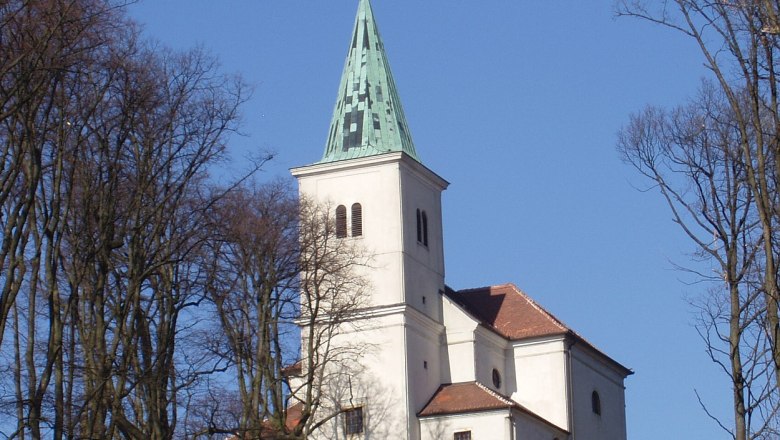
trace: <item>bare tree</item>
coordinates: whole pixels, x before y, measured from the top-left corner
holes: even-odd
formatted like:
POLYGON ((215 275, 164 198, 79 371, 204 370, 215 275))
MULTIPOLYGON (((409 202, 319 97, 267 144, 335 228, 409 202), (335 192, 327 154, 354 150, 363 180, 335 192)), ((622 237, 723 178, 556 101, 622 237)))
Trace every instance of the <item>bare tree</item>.
POLYGON ((224 192, 210 189, 207 167, 223 158, 228 134, 235 130, 244 93, 241 81, 218 74, 215 61, 199 51, 177 54, 140 43, 136 29, 114 2, 98 0, 27 0, 0 3, 0 104, 0 155, 0 223, 4 231, 0 251, 0 349, 10 364, 9 393, 0 397, 3 412, 18 421, 7 436, 42 438, 173 438, 182 406, 179 399, 220 366, 181 345, 195 327, 196 309, 204 297, 204 244, 208 239, 210 210, 224 192))
POLYGON ((776 382, 780 382, 780 319, 778 315, 778 259, 780 253, 777 229, 780 176, 780 120, 778 94, 777 57, 780 46, 780 27, 778 23, 778 12, 780 5, 776 0, 749 0, 727 1, 682 0, 659 3, 637 0, 620 0, 617 4, 617 14, 649 20, 680 32, 697 43, 705 60, 705 66, 712 73, 730 111, 731 122, 737 134, 734 140, 745 168, 745 179, 753 195, 756 212, 762 232, 762 264, 760 268, 762 288, 766 305, 766 327, 774 359, 776 382))
POLYGON ((372 348, 369 344, 347 340, 349 334, 368 324, 366 318, 360 315, 368 305, 368 297, 371 287, 366 278, 361 275, 361 269, 370 266, 372 258, 358 241, 339 238, 330 206, 305 201, 301 207, 301 223, 299 228, 300 254, 300 311, 297 321, 301 327, 301 364, 300 375, 296 380, 290 381, 291 392, 289 401, 298 403, 299 413, 297 423, 291 431, 293 438, 306 438, 345 409, 340 406, 341 398, 345 393, 343 385, 347 384, 361 372, 362 366, 359 360, 372 348))
POLYGON ((735 439, 762 438, 777 434, 777 388, 773 372, 771 342, 764 331, 767 315, 761 284, 756 282, 761 263, 762 237, 752 190, 747 181, 748 170, 742 159, 739 141, 741 134, 733 122, 732 111, 717 89, 705 82, 698 97, 689 104, 670 111, 651 107, 632 117, 628 125, 620 132, 618 146, 622 158, 654 183, 663 196, 671 210, 674 220, 696 246, 695 256, 699 261, 715 265, 712 274, 701 270, 699 265, 685 268, 711 286, 710 293, 697 303, 700 313, 698 327, 710 358, 720 366, 731 382, 735 423, 730 429, 724 422, 718 421, 735 439))
MULTIPOLYGON (((197 432, 205 434, 236 433, 242 438, 260 438, 267 429, 272 416, 279 416, 286 407, 282 395, 284 388, 282 368, 296 354, 285 346, 293 341, 295 304, 299 254, 298 235, 298 205, 289 186, 280 182, 257 188, 241 188, 231 193, 218 204, 214 224, 218 226, 210 253, 213 257, 209 279, 209 295, 218 321, 211 335, 205 338, 214 354, 230 364, 236 386, 233 390, 211 390, 224 397, 235 393, 233 409, 239 411, 226 426, 224 417, 209 418, 209 422, 196 427, 197 432)), ((212 415, 224 410, 223 402, 213 402, 212 415)))
MULTIPOLYGON (((739 153, 736 157, 744 170, 744 180, 752 200, 752 219, 759 228, 758 249, 752 269, 753 288, 762 296, 761 301, 742 305, 747 309, 759 304, 758 312, 771 355, 770 371, 774 376, 772 398, 777 400, 777 387, 780 382, 780 320, 778 316, 778 259, 780 255, 780 236, 778 232, 780 186, 780 121, 778 95, 777 58, 780 40, 779 3, 775 0, 706 1, 700 0, 677 0, 659 3, 640 0, 618 0, 617 14, 635 17, 665 26, 691 38, 698 46, 727 112, 721 112, 722 122, 732 128, 731 148, 739 153)), ((735 430, 737 435, 741 431, 738 418, 735 430)), ((735 404, 735 413, 744 412, 735 404)))
POLYGON ((328 405, 328 386, 335 378, 348 374, 347 364, 354 368, 361 348, 334 342, 344 328, 351 325, 365 304, 367 284, 356 269, 367 264, 368 258, 357 242, 336 237, 334 221, 327 207, 296 199, 288 185, 278 183, 234 192, 220 203, 215 223, 224 226, 212 251, 214 271, 209 284, 210 297, 214 305, 219 326, 208 341, 213 353, 229 362, 235 377, 235 390, 218 384, 209 394, 222 396, 221 400, 199 398, 196 406, 201 413, 189 434, 207 436, 223 433, 233 433, 239 438, 302 439, 341 410, 328 405), (304 348, 298 351, 298 340, 304 348))

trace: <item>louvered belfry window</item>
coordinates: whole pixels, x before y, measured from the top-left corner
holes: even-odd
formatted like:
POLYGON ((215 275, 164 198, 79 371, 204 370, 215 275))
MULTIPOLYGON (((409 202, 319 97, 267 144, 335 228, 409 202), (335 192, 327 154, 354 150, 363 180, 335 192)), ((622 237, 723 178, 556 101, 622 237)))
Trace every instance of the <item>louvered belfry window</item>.
POLYGON ((354 203, 351 208, 351 228, 352 236, 355 237, 362 236, 362 206, 358 203, 354 203))
POLYGON ((337 238, 345 238, 347 235, 347 216, 346 207, 340 204, 336 209, 336 234, 337 238))

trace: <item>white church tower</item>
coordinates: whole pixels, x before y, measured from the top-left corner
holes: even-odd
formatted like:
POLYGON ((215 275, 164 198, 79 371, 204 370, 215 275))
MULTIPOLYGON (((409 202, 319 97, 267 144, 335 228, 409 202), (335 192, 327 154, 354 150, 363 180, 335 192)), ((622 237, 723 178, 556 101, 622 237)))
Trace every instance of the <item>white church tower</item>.
POLYGON ((342 334, 332 343, 365 345, 368 349, 343 386, 344 396, 335 398, 339 415, 324 423, 313 439, 486 440, 626 440, 624 380, 633 372, 599 350, 511 284, 456 291, 445 286, 441 194, 449 184, 420 161, 407 125, 369 0, 359 0, 358 12, 324 154, 318 163, 293 169, 302 196, 329 207, 336 224, 337 238, 354 241, 374 257, 362 274, 370 283, 370 295, 359 320, 364 324, 342 334))
POLYGON ((367 369, 364 379, 377 385, 370 392, 374 396, 360 396, 367 429, 373 429, 375 438, 419 439, 416 415, 441 384, 442 294, 445 288, 441 201, 441 193, 449 184, 421 163, 417 155, 396 89, 369 1, 361 0, 324 154, 318 163, 292 170, 302 195, 332 207, 337 225, 337 234, 349 240, 357 240, 372 255, 371 268, 364 273, 370 284, 370 308, 367 312, 371 329, 350 337, 364 340, 377 348, 371 357, 363 360, 367 369), (380 397, 384 398, 372 407, 367 403, 380 397))

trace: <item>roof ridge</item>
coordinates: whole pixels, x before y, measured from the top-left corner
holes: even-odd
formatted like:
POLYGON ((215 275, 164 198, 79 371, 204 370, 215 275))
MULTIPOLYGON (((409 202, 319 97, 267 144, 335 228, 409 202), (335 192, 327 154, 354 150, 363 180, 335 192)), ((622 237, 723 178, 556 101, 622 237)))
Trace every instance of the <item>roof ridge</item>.
POLYGON ((474 381, 474 384, 492 396, 502 401, 508 405, 515 406, 519 404, 512 399, 502 395, 486 386, 478 381, 474 381))
POLYGON ((489 286, 476 287, 472 288, 460 289, 457 290, 453 289, 456 293, 462 293, 475 291, 479 290, 490 289, 494 287, 499 287, 503 285, 497 285, 495 286, 491 285, 487 285, 489 286))
POLYGON ((558 318, 540 305, 527 294, 512 283, 508 283, 504 285, 510 286, 519 294, 529 302, 536 309, 547 316, 559 327, 570 335, 580 340, 595 351, 620 367, 633 374, 632 370, 624 366, 613 359, 576 331, 571 328, 558 318))
POLYGON ((512 283, 508 283, 499 287, 509 286, 517 293, 527 300, 531 306, 548 317, 555 324, 563 330, 572 332, 572 329, 562 321, 535 301, 527 294, 512 283))

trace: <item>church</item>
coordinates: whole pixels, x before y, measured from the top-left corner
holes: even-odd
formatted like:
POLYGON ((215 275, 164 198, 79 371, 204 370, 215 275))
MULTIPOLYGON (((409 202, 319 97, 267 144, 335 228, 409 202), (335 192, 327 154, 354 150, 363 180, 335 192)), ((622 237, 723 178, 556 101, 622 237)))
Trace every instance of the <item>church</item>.
POLYGON ((625 379, 633 372, 604 353, 550 313, 512 283, 454 291, 445 284, 441 196, 449 182, 425 166, 417 152, 408 127, 369 0, 361 0, 323 156, 319 162, 290 170, 298 181, 300 195, 332 207, 338 239, 358 241, 373 254, 373 265, 363 273, 371 285, 367 306, 361 316, 368 323, 345 332, 332 344, 361 343, 374 347, 354 362, 360 364, 349 381, 349 396, 338 402, 339 414, 320 426, 314 439, 499 440, 626 440, 625 379))

